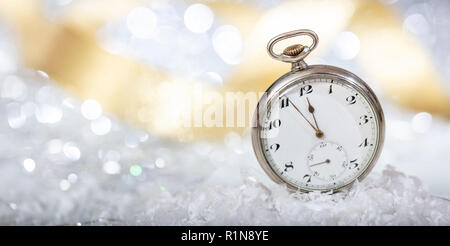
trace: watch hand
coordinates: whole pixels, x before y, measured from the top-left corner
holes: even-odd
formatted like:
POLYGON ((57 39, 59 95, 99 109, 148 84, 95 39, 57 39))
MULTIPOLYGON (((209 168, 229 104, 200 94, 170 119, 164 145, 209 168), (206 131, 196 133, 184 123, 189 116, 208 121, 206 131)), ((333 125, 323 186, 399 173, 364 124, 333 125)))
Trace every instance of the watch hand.
POLYGON ((325 164, 326 163, 327 164, 331 162, 329 161, 331 160, 327 159, 325 161, 317 163, 310 165, 310 167, 318 165, 325 164))
POLYGON ((305 117, 293 102, 288 98, 288 100, 293 106, 296 110, 303 118, 304 120, 308 122, 309 125, 313 128, 316 133, 316 137, 318 133, 318 129, 305 117))
POLYGON ((307 99, 308 105, 308 111, 312 114, 314 121, 317 131, 316 132, 316 136, 319 138, 323 137, 323 133, 320 129, 317 123, 317 121, 314 113, 315 109, 314 108, 310 103, 308 96, 306 99, 307 99))

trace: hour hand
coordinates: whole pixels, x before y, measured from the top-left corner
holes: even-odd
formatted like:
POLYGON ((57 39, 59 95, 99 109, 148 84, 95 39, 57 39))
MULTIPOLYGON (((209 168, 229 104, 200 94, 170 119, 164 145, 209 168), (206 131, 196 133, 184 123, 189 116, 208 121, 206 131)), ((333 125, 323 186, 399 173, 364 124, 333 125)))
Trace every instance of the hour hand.
POLYGON ((308 111, 312 114, 316 129, 317 129, 316 131, 316 135, 318 138, 322 138, 324 134, 323 133, 320 129, 319 127, 314 113, 315 111, 314 107, 312 106, 310 102, 308 97, 305 99, 307 99, 308 105, 308 111))

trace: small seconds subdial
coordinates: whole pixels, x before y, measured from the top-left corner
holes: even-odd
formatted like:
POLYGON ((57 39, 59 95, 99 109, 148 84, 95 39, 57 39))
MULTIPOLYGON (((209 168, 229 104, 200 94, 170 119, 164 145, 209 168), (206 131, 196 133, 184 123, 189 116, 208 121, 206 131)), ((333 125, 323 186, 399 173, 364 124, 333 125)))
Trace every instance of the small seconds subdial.
POLYGON ((307 158, 307 166, 313 176, 319 179, 326 181, 333 181, 340 177, 345 171, 348 162, 347 155, 344 149, 341 145, 335 143, 323 141, 315 145, 308 155, 307 158))

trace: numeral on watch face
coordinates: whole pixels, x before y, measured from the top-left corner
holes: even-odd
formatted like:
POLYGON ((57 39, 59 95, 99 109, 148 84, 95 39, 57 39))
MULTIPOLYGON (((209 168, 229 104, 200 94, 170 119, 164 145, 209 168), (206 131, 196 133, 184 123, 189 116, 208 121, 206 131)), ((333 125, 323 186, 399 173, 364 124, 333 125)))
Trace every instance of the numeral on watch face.
POLYGON ((281 97, 280 100, 280 108, 282 109, 288 107, 290 105, 288 97, 281 97))
POLYGON ((279 119, 275 119, 277 120, 270 121, 266 127, 264 127, 268 130, 271 130, 275 128, 279 128, 281 125, 281 120, 279 119))
POLYGON ((270 145, 269 149, 266 150, 267 151, 270 149, 271 150, 274 152, 275 152, 280 148, 280 144, 276 143, 271 145, 270 145))
POLYGON ((312 93, 313 91, 313 89, 311 85, 307 85, 303 86, 300 90, 300 96, 301 96, 312 93))
POLYGON ((358 147, 367 147, 368 145, 368 140, 366 137, 364 140, 358 147))
POLYGON ((292 161, 288 162, 285 164, 285 166, 284 171, 287 172, 290 170, 294 169, 294 167, 292 161))
POLYGON ((347 102, 351 105, 356 103, 356 96, 352 95, 350 97, 349 95, 346 99, 347 102))
POLYGON ((353 159, 355 160, 351 160, 350 163, 349 169, 353 169, 358 168, 359 164, 358 162, 357 164, 357 159, 353 159))
POLYGON ((366 115, 364 115, 360 117, 360 121, 361 120, 359 123, 359 125, 363 125, 369 122, 369 117, 366 115))
POLYGON ((303 179, 307 182, 305 183, 310 183, 311 181, 311 175, 309 174, 307 174, 303 176, 303 179))

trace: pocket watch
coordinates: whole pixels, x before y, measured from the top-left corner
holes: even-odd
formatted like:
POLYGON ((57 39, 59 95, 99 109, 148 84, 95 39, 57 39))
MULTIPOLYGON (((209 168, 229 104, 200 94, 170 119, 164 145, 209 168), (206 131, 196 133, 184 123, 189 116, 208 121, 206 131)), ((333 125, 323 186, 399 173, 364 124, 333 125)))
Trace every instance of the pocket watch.
POLYGON ((341 68, 325 65, 307 65, 304 60, 318 44, 318 35, 311 30, 303 29, 280 34, 269 41, 267 48, 269 55, 274 59, 292 64, 292 70, 279 78, 269 87, 259 101, 254 117, 252 129, 252 142, 254 151, 258 161, 268 176, 278 183, 284 183, 291 189, 307 192, 311 191, 334 192, 351 187, 354 181, 363 179, 371 170, 380 154, 384 139, 384 114, 376 95, 364 81, 352 73, 341 68), (273 50, 275 43, 295 36, 307 36, 313 40, 309 47, 298 44, 287 47, 281 54, 276 54, 273 50))

